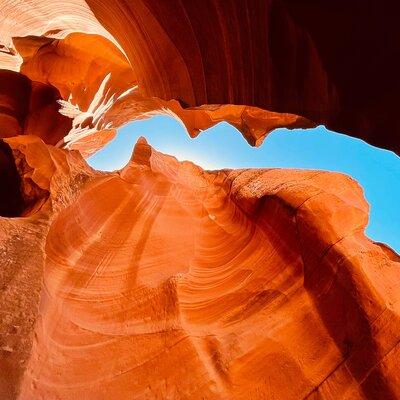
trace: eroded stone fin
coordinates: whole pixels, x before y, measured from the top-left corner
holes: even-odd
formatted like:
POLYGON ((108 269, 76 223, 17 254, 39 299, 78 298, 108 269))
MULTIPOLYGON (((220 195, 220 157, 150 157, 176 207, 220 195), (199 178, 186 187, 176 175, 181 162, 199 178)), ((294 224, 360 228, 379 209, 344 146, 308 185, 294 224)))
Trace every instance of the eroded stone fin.
MULTIPOLYGON (((297 128, 313 127, 315 123, 298 115, 271 111, 257 107, 240 104, 191 104, 181 98, 160 98, 146 94, 137 78, 135 70, 118 48, 111 42, 102 36, 80 32, 76 32, 58 39, 32 35, 12 38, 16 51, 24 59, 19 71, 33 81, 45 85, 50 85, 57 89, 61 98, 57 100, 57 104, 62 106, 59 112, 72 120, 72 127, 61 137, 54 138, 47 135, 41 136, 46 143, 53 144, 79 150, 85 158, 97 151, 115 136, 115 129, 131 121, 146 118, 158 114, 166 114, 172 116, 183 123, 191 137, 195 137, 205 130, 222 121, 226 121, 239 130, 251 146, 259 146, 270 131, 280 127, 297 128)), ((29 133, 37 135, 37 130, 29 133)))
POLYGON ((35 184, 31 178, 32 169, 27 163, 24 155, 19 151, 11 148, 7 143, 0 139, 0 215, 4 217, 16 217, 29 215, 37 211, 45 202, 49 198, 49 193, 35 184))
POLYGON ((149 159, 151 155, 152 149, 145 138, 144 137, 140 137, 137 141, 134 147, 133 152, 131 157, 131 161, 137 164, 148 165, 149 165, 149 159))

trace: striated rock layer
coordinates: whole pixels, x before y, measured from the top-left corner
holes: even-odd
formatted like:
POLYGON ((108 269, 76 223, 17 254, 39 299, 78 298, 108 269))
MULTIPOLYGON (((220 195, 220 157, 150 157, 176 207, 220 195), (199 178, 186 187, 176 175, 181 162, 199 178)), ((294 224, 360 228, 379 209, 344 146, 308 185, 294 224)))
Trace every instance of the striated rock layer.
POLYGON ((1 141, 0 160, 1 215, 0 220, 0 392, 0 399, 15 399, 19 390, 21 377, 31 356, 31 348, 34 335, 33 331, 38 311, 38 303, 42 287, 46 236, 54 214, 62 209, 74 199, 79 188, 86 181, 92 179, 93 172, 78 153, 62 151, 51 146, 47 146, 36 136, 18 136, 1 141))
POLYGON ((397 76, 400 65, 397 18, 400 8, 398 1, 386 0, 384 7, 377 1, 332 2, 285 0, 206 0, 199 2, 188 0, 107 0, 31 0, 21 1, 1 0, 0 5, 0 67, 23 73, 33 80, 51 84, 59 90, 64 100, 74 106, 74 111, 68 106, 67 114, 74 119, 73 128, 64 140, 73 148, 79 148, 90 154, 113 136, 116 127, 133 119, 160 113, 169 113, 182 120, 191 136, 224 119, 240 129, 250 144, 259 145, 267 134, 277 126, 308 127, 323 124, 334 130, 360 137, 372 144, 399 152, 399 123, 396 117, 400 81, 397 76), (98 145, 92 136, 94 131, 100 132, 98 145))
POLYGON ((125 122, 165 113, 181 120, 192 137, 223 119, 238 128, 251 145, 259 145, 270 131, 278 127, 310 127, 320 123, 399 153, 397 102, 399 79, 397 2, 329 2, 280 0, 204 0, 198 3, 191 0, 64 0, 0 1, 0 400, 238 399, 383 400, 400 399, 400 318, 400 257, 389 248, 364 237, 369 211, 360 188, 352 179, 336 173, 276 169, 204 171, 190 162, 182 162, 153 150, 143 139, 138 141, 131 161, 123 170, 105 174, 91 169, 83 159, 104 146, 125 122))
POLYGON ((7 314, 15 330, 3 336, 2 362, 7 362, 15 378, 2 383, 3 398, 27 399, 267 399, 395 399, 400 397, 398 374, 400 329, 399 312, 400 258, 385 246, 373 243, 363 235, 369 209, 360 188, 352 179, 337 173, 275 169, 205 171, 189 162, 181 162, 155 151, 141 138, 137 144, 131 161, 123 170, 113 173, 99 173, 89 169, 77 153, 56 149, 31 136, 7 140, 14 153, 18 152, 28 165, 32 182, 50 194, 38 212, 27 214, 25 218, 1 219, 2 230, 10 236, 14 231, 35 247, 24 253, 15 239, 7 250, 10 270, 25 255, 39 261, 34 269, 27 259, 20 266, 24 270, 12 278, 1 304, 16 304, 6 296, 20 296, 23 302, 7 314), (35 312, 26 301, 31 297, 20 285, 27 280, 33 285, 32 275, 39 276, 43 265, 44 271, 39 312, 34 332, 26 317, 35 312))

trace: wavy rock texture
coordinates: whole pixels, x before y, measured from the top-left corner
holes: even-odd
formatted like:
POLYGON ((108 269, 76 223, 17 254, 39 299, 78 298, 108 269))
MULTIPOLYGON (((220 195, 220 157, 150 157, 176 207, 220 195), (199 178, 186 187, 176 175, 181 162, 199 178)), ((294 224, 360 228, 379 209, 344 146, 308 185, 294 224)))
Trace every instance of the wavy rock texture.
POLYGON ((347 176, 327 172, 272 169, 205 171, 189 162, 182 162, 153 150, 142 138, 137 144, 131 161, 123 170, 110 173, 94 172, 82 159, 103 147, 124 123, 162 113, 181 119, 191 136, 225 119, 239 129, 250 144, 257 145, 276 127, 310 127, 320 123, 399 152, 397 109, 398 78, 397 2, 350 2, 207 0, 201 1, 44 0, 0 1, 0 6, 0 146, 0 398, 25 400, 226 399, 392 400, 400 398, 399 352, 400 257, 390 249, 364 237, 369 208, 358 185, 347 176))
POLYGON ((0 351, 0 399, 14 399, 19 391, 20 382, 30 356, 34 334, 33 330, 38 312, 38 303, 42 285, 45 254, 44 247, 48 230, 54 215, 74 199, 79 188, 84 182, 89 181, 96 175, 87 165, 77 152, 68 152, 46 145, 36 136, 18 136, 1 141, 0 162, 1 209, 0 226, 0 351))
POLYGON ((22 72, 35 80, 53 84, 75 108, 68 107, 67 115, 75 117, 74 125, 66 139, 67 147, 79 149, 87 155, 99 148, 115 134, 114 129, 126 122, 158 113, 171 113, 185 124, 191 136, 222 120, 227 120, 240 129, 250 144, 259 145, 270 130, 280 126, 305 127, 323 124, 332 129, 359 137, 373 144, 399 152, 399 123, 393 116, 397 111, 399 56, 397 19, 400 9, 399 2, 388 0, 383 8, 378 2, 332 2, 328 4, 312 1, 302 4, 293 0, 244 1, 240 0, 219 1, 209 0, 198 3, 191 1, 140 0, 134 1, 65 0, 61 3, 55 0, 14 2, 3 0, 0 4, 0 67, 22 72), (93 135, 94 131, 99 132, 97 145, 93 135), (127 92, 121 97, 123 87, 127 92))
MULTIPOLYGON (((19 382, 20 399, 131 399, 263 399, 267 398, 290 399, 394 399, 400 396, 397 374, 398 363, 400 258, 389 249, 373 243, 364 236, 368 207, 357 184, 345 175, 318 171, 273 170, 247 170, 207 172, 189 162, 182 163, 155 151, 142 139, 136 146, 132 161, 121 172, 101 174, 86 169, 73 177, 71 153, 54 149, 28 137, 38 149, 60 159, 57 174, 64 173, 79 185, 64 184, 51 188, 57 209, 49 227, 45 221, 44 282, 34 342, 23 379, 19 382)), ((20 221, 26 230, 46 209, 20 221)), ((36 181, 48 190, 47 177, 38 173, 36 181)), ((9 142, 13 148, 21 148, 20 140, 9 142)), ((55 166, 49 161, 48 171, 55 166)))

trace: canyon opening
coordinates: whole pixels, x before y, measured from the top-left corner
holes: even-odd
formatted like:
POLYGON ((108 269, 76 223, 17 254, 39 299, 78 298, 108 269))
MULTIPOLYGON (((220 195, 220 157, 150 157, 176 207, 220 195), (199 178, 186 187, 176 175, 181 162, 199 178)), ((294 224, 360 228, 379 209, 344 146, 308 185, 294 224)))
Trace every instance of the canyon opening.
POLYGON ((399 237, 400 128, 397 111, 400 82, 398 2, 332 2, 280 0, 218 1, 166 0, 34 0, 20 2, 1 0, 0 11, 0 398, 7 400, 120 400, 337 399, 399 400, 400 276, 399 237))

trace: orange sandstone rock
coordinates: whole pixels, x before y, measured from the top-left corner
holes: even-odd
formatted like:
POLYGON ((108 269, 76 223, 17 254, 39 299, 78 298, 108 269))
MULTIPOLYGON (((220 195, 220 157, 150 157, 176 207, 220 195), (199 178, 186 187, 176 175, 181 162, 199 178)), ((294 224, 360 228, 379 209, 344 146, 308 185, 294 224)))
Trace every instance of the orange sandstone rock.
POLYGON ((362 6, 341 2, 328 5, 318 2, 304 4, 291 0, 269 0, 264 2, 235 0, 222 2, 209 0, 196 4, 192 1, 139 0, 132 2, 117 0, 68 0, 61 2, 54 0, 27 1, 17 4, 9 0, 0 3, 0 67, 25 73, 34 80, 52 82, 62 94, 65 101, 79 108, 66 107, 68 114, 76 117, 73 128, 66 137, 67 147, 81 149, 86 155, 99 148, 115 134, 114 128, 133 119, 168 112, 182 120, 192 136, 222 119, 238 127, 252 146, 260 143, 270 130, 280 126, 307 127, 323 124, 332 129, 359 137, 373 144, 399 152, 398 134, 400 126, 393 116, 396 112, 400 58, 393 56, 398 53, 397 28, 398 2, 390 1, 383 7, 376 1, 362 6), (118 119, 106 117, 116 101, 118 101, 118 119), (100 145, 96 147, 93 132, 99 132, 100 145), (128 90, 121 99, 121 88, 128 90))
POLYGON ((60 160, 58 166, 49 161, 46 168, 34 174, 36 184, 48 189, 48 172, 53 171, 51 196, 39 212, 18 220, 21 226, 36 226, 35 220, 45 213, 45 231, 42 235, 44 266, 43 285, 33 347, 25 351, 29 356, 23 378, 13 382, 20 399, 131 399, 263 399, 267 398, 288 399, 396 399, 400 394, 397 377, 399 329, 398 308, 400 258, 387 248, 372 242, 364 236, 368 207, 357 184, 345 175, 318 171, 270 170, 205 171, 189 162, 181 162, 155 151, 142 138, 137 144, 131 161, 123 170, 113 173, 97 173, 81 165, 77 176, 77 155, 63 150, 55 150, 28 136, 22 140, 8 141, 13 149, 21 148, 36 172, 34 150, 43 161, 45 151, 60 160))
POLYGON ((33 82, 23 75, 12 71, 4 70, 0 70, 0 137, 5 138, 22 134, 31 135, 37 135, 50 144, 55 144, 68 133, 72 125, 71 119, 59 113, 60 105, 57 101, 61 99, 58 90, 54 87, 37 82, 33 82))
POLYGON ((139 140, 130 163, 123 170, 105 174, 89 168, 84 159, 113 138, 117 128, 130 121, 158 114, 170 114, 184 123, 191 137, 224 119, 239 129, 250 144, 257 145, 276 127, 309 127, 320 123, 398 152, 397 89, 397 3, 378 4, 299 2, 289 0, 247 1, 203 1, 41 0, 18 2, 5 0, 0 3, 0 138, 0 291, 0 398, 25 400, 224 399, 392 400, 400 398, 399 367, 400 258, 391 249, 364 237, 369 208, 357 183, 337 173, 275 169, 205 171, 189 162, 182 162, 153 150, 143 139, 139 140))
POLYGON ((77 152, 68 152, 46 145, 36 136, 19 136, 5 139, 0 148, 0 186, 1 190, 0 245, 0 398, 5 400, 17 398, 23 373, 32 354, 31 349, 34 334, 33 330, 38 313, 38 304, 42 287, 45 254, 44 249, 47 233, 54 215, 76 197, 79 187, 96 175, 77 152))

